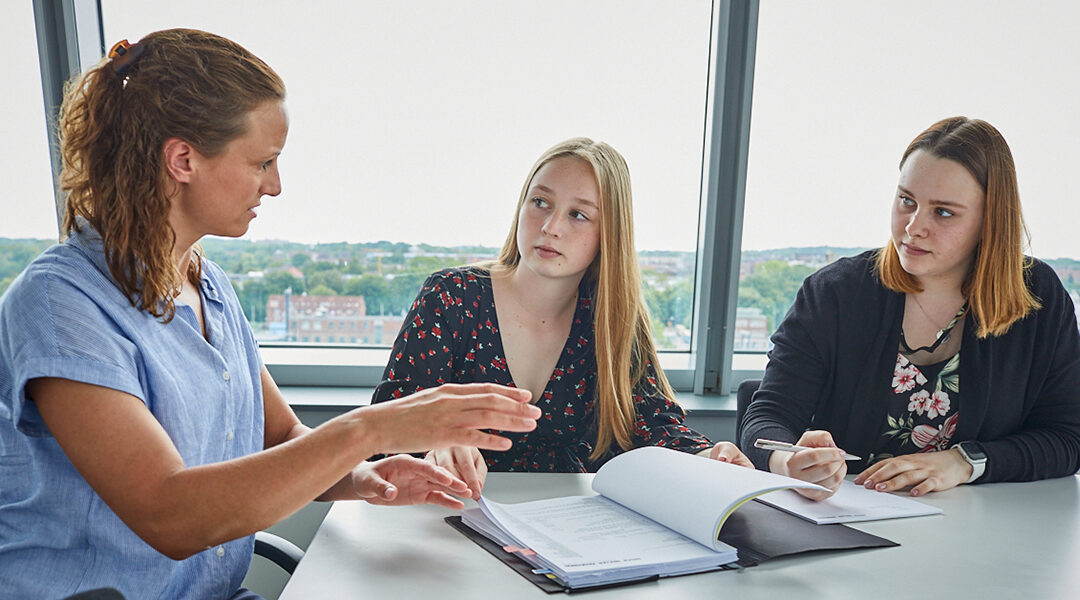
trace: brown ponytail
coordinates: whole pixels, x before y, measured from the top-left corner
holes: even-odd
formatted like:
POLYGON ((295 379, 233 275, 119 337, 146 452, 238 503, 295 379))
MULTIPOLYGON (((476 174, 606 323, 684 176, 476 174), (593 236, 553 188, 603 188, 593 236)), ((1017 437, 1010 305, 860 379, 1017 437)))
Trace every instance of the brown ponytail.
POLYGON ((59 130, 62 161, 61 188, 67 195, 63 230, 67 235, 80 229, 77 218, 82 217, 101 235, 110 272, 132 304, 167 322, 174 314, 173 297, 183 275, 197 282, 201 265, 197 255, 186 274, 177 273, 173 260, 174 233, 168 221, 172 189, 163 169, 163 142, 174 137, 185 140, 207 157, 221 153, 229 142, 246 133, 248 112, 267 100, 285 100, 284 82, 269 66, 241 46, 225 38, 197 30, 173 29, 150 33, 118 58, 106 59, 68 83, 60 113, 59 130))

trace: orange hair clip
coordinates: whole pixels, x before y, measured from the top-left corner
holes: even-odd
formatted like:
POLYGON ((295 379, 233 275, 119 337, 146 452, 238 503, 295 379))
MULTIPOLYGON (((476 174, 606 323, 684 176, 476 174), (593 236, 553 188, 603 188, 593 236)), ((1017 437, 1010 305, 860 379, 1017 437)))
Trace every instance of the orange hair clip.
POLYGON ((127 39, 123 39, 112 46, 108 54, 109 59, 112 61, 113 69, 116 73, 122 77, 134 61, 138 59, 145 50, 145 45, 138 43, 131 45, 127 39))
POLYGON ((127 39, 122 39, 112 46, 108 53, 108 56, 111 60, 126 55, 131 46, 127 39))

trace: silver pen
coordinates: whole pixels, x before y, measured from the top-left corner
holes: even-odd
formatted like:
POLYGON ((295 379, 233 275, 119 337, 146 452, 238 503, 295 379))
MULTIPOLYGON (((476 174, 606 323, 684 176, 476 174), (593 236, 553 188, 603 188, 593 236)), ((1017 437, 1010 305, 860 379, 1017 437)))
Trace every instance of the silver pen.
MULTIPOLYGON (((795 452, 805 450, 820 449, 824 447, 816 448, 796 445, 784 442, 762 439, 757 439, 754 444, 756 448, 776 451, 795 452)), ((860 457, 845 452, 844 460, 861 460, 860 457)))

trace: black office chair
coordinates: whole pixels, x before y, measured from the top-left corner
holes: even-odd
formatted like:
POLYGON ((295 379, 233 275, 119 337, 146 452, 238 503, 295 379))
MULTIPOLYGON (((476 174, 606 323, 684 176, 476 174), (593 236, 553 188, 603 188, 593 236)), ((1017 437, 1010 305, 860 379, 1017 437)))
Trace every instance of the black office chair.
POLYGON ((753 395, 758 389, 761 383, 760 379, 748 379, 742 381, 739 385, 737 391, 737 410, 735 428, 735 444, 741 448, 741 432, 743 419, 752 399, 753 395))
POLYGON ((281 537, 266 531, 260 531, 255 533, 255 541, 254 554, 268 559, 291 575, 304 555, 304 551, 291 542, 281 537))

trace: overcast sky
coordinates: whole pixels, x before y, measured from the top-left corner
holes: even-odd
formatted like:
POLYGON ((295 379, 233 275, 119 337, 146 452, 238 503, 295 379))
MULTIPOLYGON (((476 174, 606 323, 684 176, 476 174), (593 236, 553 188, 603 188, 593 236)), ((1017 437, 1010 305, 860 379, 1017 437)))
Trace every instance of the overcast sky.
MULTIPOLYGON (((102 0, 107 43, 167 27, 197 27, 236 39, 268 62, 287 81, 291 130, 281 165, 284 194, 265 203, 248 236, 314 242, 389 240, 441 244, 502 244, 523 179, 536 157, 551 144, 577 134, 608 141, 627 157, 633 177, 639 249, 695 249, 708 52, 709 2, 599 1, 350 2, 328 11, 293 1, 155 3, 102 0)), ((750 249, 809 245, 878 246, 887 238, 888 211, 902 150, 919 131, 942 117, 960 114, 987 119, 1003 132, 1016 156, 1023 202, 1036 256, 1079 258, 1080 186, 1072 175, 1079 155, 1080 45, 1073 29, 1080 5, 1063 0, 1026 8, 1021 3, 974 1, 880 3, 855 1, 763 2, 760 14, 743 248, 750 249)), ((31 3, 12 3, 0 27, 8 92, 0 132, 0 174, 6 183, 0 237, 54 237, 55 226, 31 3)))

